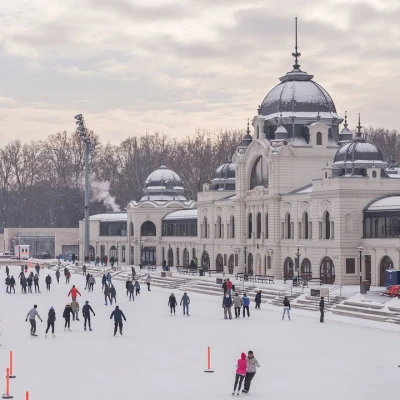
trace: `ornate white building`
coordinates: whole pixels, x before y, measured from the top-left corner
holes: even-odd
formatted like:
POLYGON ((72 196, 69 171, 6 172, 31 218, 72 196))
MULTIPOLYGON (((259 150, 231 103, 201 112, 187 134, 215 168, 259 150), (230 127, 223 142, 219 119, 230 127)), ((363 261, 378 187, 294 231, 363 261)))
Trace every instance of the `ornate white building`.
MULTIPOLYGON (((362 264, 362 278, 376 285, 384 285, 384 270, 393 267, 398 269, 400 262, 400 180, 399 169, 393 165, 388 166, 380 149, 363 139, 359 120, 355 138, 349 129, 346 116, 343 130, 338 127, 344 120, 338 115, 333 101, 327 91, 313 80, 313 76, 301 71, 296 48, 294 69, 280 78, 280 83, 271 90, 258 108, 258 112, 231 161, 218 167, 212 181, 203 185, 203 192, 199 193, 197 202, 186 200, 182 182, 176 173, 162 166, 148 177, 144 186, 144 195, 140 201, 128 204, 126 212, 91 216, 91 256, 116 256, 128 264, 151 263, 161 264, 164 258, 169 265, 187 265, 194 256, 204 268, 232 273, 242 272, 288 278, 298 274, 306 278, 321 277, 325 283, 354 284, 359 283, 360 255, 362 264)), ((83 244, 83 223, 80 227, 80 244, 83 244)))

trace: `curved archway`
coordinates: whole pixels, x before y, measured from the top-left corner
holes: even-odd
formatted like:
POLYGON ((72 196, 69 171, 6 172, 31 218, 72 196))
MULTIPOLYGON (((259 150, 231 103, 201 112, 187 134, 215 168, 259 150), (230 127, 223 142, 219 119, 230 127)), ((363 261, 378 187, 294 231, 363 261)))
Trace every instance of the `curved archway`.
POLYGON ((230 255, 228 265, 228 270, 229 274, 233 274, 234 272, 234 255, 232 255, 234 254, 230 255))
POLYGON ((380 269, 380 286, 385 286, 386 284, 385 274, 386 270, 389 270, 394 268, 393 262, 391 258, 388 256, 384 256, 381 261, 379 271, 380 269))
POLYGON ((169 247, 168 252, 168 266, 171 267, 174 265, 174 256, 173 251, 171 247, 169 247))
POLYGON ((309 259, 308 258, 304 258, 302 261, 301 266, 301 277, 306 280, 308 280, 312 278, 312 272, 311 263, 309 259))
POLYGON ((284 262, 284 269, 283 274, 284 278, 288 279, 292 279, 294 275, 294 265, 293 260, 289 257, 287 257, 284 262))
POLYGON ((114 260, 117 256, 117 250, 116 245, 115 247, 114 245, 110 247, 109 255, 109 259, 111 259, 111 257, 114 257, 114 260))
POLYGON ((183 266, 188 266, 189 264, 189 252, 186 247, 183 251, 183 266))
POLYGON ((95 257, 95 248, 91 245, 89 245, 89 261, 94 261, 95 257))
POLYGON ((335 281, 335 269, 334 264, 331 258, 329 257, 325 257, 322 261, 320 267, 320 275, 321 279, 324 284, 333 284, 335 281))
POLYGON ((254 261, 252 253, 249 253, 248 255, 247 272, 249 275, 253 275, 254 261))
POLYGON ((202 254, 201 263, 201 265, 204 271, 208 271, 210 267, 210 261, 208 252, 204 250, 202 254))
POLYGON ((218 254, 216 258, 216 268, 217 272, 218 272, 222 273, 224 269, 223 260, 223 256, 220 254, 218 254))
POLYGON ((321 132, 317 132, 316 137, 316 145, 322 145, 322 134, 321 132))
POLYGON ((249 189, 251 190, 258 186, 261 186, 268 187, 268 167, 266 161, 263 156, 259 156, 255 161, 253 165, 250 177, 250 185, 249 189))
POLYGON ((151 221, 145 221, 141 226, 141 236, 156 236, 156 228, 155 224, 151 221))

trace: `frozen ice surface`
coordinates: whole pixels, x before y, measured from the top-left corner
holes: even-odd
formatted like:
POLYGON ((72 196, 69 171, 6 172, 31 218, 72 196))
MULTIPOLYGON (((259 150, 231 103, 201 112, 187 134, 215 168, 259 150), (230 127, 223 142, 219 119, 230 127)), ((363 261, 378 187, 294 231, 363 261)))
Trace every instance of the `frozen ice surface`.
MULTIPOLYGON (((84 289, 84 276, 73 275, 69 286, 62 281, 58 286, 53 276, 52 292, 46 292, 44 280, 47 271, 43 270, 40 277, 42 294, 21 295, 19 285, 16 295, 7 295, 3 289, 0 294, 2 325, 2 340, 0 368, 6 369, 9 349, 14 351, 14 372, 18 377, 11 382, 11 393, 15 399, 22 399, 26 390, 31 391, 31 399, 50 400, 92 399, 101 400, 136 398, 136 399, 197 400, 231 398, 236 362, 242 351, 253 350, 261 366, 254 378, 249 399, 302 400, 375 399, 395 393, 399 374, 399 326, 335 316, 327 312, 325 325, 318 322, 318 313, 292 310, 292 321, 281 321, 281 308, 264 305, 256 312, 252 301, 250 319, 224 320, 219 297, 188 293, 191 299, 190 317, 184 317, 179 306, 176 317, 170 317, 167 301, 172 290, 154 288, 148 293, 143 283, 141 297, 130 303, 127 299, 124 282, 115 281, 118 303, 127 317, 123 337, 112 337, 113 322, 108 319, 114 307, 104 306, 100 278, 96 278, 95 293, 87 293, 84 289), (92 319, 93 332, 84 332, 82 317, 80 322, 72 322, 72 332, 64 332, 62 314, 65 304, 71 300, 66 296, 74 283, 83 295, 77 299, 82 307, 85 300, 89 300, 96 314, 92 319), (25 322, 26 313, 36 303, 44 323, 38 322, 38 338, 29 337, 29 323, 25 322), (56 339, 43 337, 50 306, 56 307, 56 339), (207 346, 211 346, 213 374, 205 374, 207 346)), ((13 268, 12 273, 17 277, 19 268, 13 268)), ((178 303, 183 293, 176 291, 178 303)))

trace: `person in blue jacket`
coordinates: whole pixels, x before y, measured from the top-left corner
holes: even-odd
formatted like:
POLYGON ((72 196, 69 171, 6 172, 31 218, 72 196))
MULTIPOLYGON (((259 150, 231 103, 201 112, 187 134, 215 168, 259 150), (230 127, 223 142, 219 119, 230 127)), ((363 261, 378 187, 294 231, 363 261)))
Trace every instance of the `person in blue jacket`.
POLYGON ((249 308, 250 303, 250 299, 247 296, 245 292, 242 298, 243 304, 243 318, 245 317, 245 313, 247 310, 247 316, 250 317, 249 308))
POLYGON ((123 318, 126 322, 126 318, 123 312, 119 308, 119 306, 116 306, 114 311, 111 314, 110 318, 111 320, 114 316, 114 336, 116 335, 117 331, 118 327, 121 335, 122 335, 123 324, 122 320, 123 318))
POLYGON ((224 296, 223 301, 224 315, 224 319, 228 319, 228 315, 230 320, 232 319, 232 313, 231 311, 233 303, 231 296, 227 293, 224 296))

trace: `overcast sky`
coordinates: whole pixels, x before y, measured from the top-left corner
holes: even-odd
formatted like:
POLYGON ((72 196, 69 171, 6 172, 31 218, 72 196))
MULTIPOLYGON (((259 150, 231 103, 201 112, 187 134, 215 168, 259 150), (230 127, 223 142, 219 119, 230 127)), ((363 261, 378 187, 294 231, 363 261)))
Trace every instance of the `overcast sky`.
POLYGON ((293 68, 294 16, 299 17, 299 40, 301 69, 315 75, 314 79, 330 93, 341 116, 347 109, 351 127, 355 125, 358 111, 362 116, 362 124, 400 129, 398 114, 400 35, 400 2, 396 0, 269 0, 1 0, 0 5, 0 118, 1 126, 0 145, 18 137, 24 141, 44 138, 52 132, 75 129, 74 114, 84 113, 88 128, 97 131, 103 141, 118 143, 128 136, 157 131, 176 137, 191 135, 197 129, 244 128, 248 117, 252 118, 266 94, 279 82, 278 78, 293 68))

